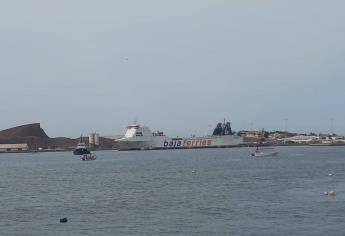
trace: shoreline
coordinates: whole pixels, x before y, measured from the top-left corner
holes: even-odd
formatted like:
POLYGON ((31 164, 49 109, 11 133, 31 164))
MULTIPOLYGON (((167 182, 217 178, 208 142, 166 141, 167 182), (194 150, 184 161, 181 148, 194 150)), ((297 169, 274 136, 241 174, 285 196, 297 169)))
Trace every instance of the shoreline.
MULTIPOLYGON (((61 152, 71 152, 72 153, 74 149, 59 149, 57 150, 39 150, 41 151, 35 150, 19 151, 0 151, 0 155, 3 154, 19 153, 34 154, 44 153, 61 152)), ((117 149, 98 149, 96 150, 91 150, 92 152, 97 151, 116 150, 117 149)))
MULTIPOLYGON (((237 148, 251 148, 256 147, 259 145, 255 144, 241 144, 243 145, 231 146, 225 146, 203 147, 190 147, 168 148, 161 148, 147 149, 143 150, 141 149, 137 149, 121 150, 113 148, 113 149, 103 149, 91 150, 94 151, 143 151, 164 150, 184 150, 205 149, 215 149, 220 148, 218 149, 237 148)), ((264 147, 284 147, 291 146, 293 147, 300 146, 320 147, 324 147, 345 146, 345 144, 263 144, 258 146, 264 147)), ((9 152, 0 151, 0 155, 3 154, 37 154, 42 153, 63 152, 73 152, 73 149, 64 149, 62 150, 43 150, 39 151, 35 150, 21 151, 7 151, 9 152)))

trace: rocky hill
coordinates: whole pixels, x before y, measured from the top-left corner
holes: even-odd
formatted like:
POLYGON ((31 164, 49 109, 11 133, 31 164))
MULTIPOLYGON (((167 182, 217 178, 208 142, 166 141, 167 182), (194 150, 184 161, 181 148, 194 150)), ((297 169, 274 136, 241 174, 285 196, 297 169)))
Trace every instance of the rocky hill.
POLYGON ((42 128, 41 128, 39 123, 36 123, 32 124, 24 125, 0 131, 0 143, 27 143, 31 149, 34 149, 37 144, 37 147, 45 147, 49 145, 50 138, 47 135, 42 128))
MULTIPOLYGON (((26 143, 27 143, 30 149, 33 150, 40 148, 45 148, 43 149, 50 148, 71 149, 77 145, 79 138, 75 139, 68 138, 64 137, 50 138, 41 127, 39 123, 30 124, 19 126, 1 131, 0 132, 0 144, 26 143)), ((113 140, 104 138, 100 138, 100 148, 112 148, 114 144, 113 140)), ((84 138, 84 142, 88 143, 88 138, 84 138)))

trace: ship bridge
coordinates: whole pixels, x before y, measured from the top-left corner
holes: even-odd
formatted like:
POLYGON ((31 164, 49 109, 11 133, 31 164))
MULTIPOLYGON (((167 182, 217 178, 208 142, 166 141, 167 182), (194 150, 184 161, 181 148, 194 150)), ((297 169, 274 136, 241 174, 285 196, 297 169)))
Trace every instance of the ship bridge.
POLYGON ((128 138, 136 137, 147 136, 152 136, 151 130, 147 127, 142 127, 139 125, 135 124, 133 125, 128 125, 125 134, 125 136, 123 137, 128 138))

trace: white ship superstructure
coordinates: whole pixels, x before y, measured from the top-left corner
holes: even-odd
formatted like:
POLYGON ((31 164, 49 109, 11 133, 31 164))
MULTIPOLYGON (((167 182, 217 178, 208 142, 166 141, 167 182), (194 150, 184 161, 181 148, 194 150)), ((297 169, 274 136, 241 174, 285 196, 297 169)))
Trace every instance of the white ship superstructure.
POLYGON ((233 133, 229 122, 225 123, 219 123, 211 136, 202 137, 180 138, 170 138, 164 135, 164 133, 159 131, 157 132, 153 132, 147 127, 136 124, 128 125, 124 136, 125 137, 115 140, 119 150, 139 150, 162 149, 170 149, 193 148, 208 148, 227 147, 231 147, 240 146, 243 142, 243 138, 233 133))
POLYGON ((167 138, 163 133, 164 132, 157 132, 153 133, 149 128, 144 126, 142 128, 141 126, 137 124, 132 124, 134 125, 128 125, 125 133, 124 137, 116 140, 119 150, 139 150, 152 149, 163 148, 164 146, 164 142, 168 141, 168 142, 172 139, 167 138))

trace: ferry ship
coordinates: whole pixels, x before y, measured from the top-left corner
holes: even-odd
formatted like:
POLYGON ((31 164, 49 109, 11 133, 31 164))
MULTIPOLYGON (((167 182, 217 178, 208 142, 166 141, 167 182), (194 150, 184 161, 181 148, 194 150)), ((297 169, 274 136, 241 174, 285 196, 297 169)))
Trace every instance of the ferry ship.
POLYGON ((148 127, 144 126, 143 127, 138 124, 134 124, 128 125, 125 133, 123 137, 119 139, 115 140, 118 150, 143 150, 166 149, 177 149, 200 148, 216 148, 235 147, 243 145, 243 139, 232 131, 230 122, 218 123, 212 135, 203 137, 179 138, 171 138, 167 137, 162 131, 152 132, 148 127))

